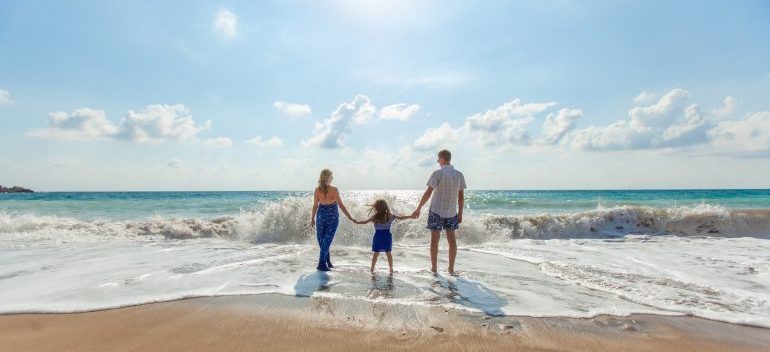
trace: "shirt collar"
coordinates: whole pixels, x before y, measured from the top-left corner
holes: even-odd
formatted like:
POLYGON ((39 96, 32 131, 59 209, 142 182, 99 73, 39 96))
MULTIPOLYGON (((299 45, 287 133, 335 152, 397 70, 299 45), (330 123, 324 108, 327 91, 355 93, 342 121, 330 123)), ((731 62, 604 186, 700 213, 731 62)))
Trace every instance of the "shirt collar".
POLYGON ((450 164, 444 164, 446 165, 442 165, 441 168, 441 169, 448 168, 452 168, 454 167, 450 164))

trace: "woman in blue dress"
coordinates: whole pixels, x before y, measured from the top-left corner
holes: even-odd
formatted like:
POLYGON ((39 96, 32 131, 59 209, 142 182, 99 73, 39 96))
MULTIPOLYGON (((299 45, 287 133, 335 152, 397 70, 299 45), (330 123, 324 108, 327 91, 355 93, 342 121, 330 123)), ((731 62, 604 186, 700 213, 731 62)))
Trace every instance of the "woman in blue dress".
POLYGON ((338 207, 351 221, 355 221, 350 215, 340 198, 339 190, 331 184, 333 177, 332 171, 328 169, 323 169, 320 174, 317 188, 315 188, 313 206, 312 211, 311 226, 316 227, 316 232, 320 250, 318 265, 316 270, 325 271, 329 271, 333 266, 330 259, 330 247, 337 229, 339 220, 338 207))

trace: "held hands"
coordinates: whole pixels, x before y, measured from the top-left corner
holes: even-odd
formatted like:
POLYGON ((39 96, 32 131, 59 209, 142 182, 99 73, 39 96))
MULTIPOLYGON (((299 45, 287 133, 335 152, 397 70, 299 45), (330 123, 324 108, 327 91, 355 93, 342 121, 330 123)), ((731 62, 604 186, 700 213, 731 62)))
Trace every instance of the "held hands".
POLYGON ((415 210, 412 214, 412 218, 415 219, 419 218, 420 214, 420 210, 419 208, 415 210))

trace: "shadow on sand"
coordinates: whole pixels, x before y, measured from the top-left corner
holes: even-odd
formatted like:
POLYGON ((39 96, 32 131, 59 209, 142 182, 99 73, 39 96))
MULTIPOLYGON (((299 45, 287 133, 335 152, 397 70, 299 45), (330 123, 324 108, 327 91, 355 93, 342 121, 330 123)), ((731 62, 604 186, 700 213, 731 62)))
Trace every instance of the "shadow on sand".
POLYGON ((294 287, 295 292, 295 296, 302 297, 310 297, 314 292, 328 290, 330 277, 328 273, 321 271, 317 271, 313 273, 301 276, 298 280, 294 287))
POLYGON ((454 303, 479 310, 490 316, 505 316, 505 312, 501 309, 507 305, 507 300, 497 295, 494 291, 477 281, 473 281, 458 277, 451 277, 449 278, 438 275, 430 290, 454 303))

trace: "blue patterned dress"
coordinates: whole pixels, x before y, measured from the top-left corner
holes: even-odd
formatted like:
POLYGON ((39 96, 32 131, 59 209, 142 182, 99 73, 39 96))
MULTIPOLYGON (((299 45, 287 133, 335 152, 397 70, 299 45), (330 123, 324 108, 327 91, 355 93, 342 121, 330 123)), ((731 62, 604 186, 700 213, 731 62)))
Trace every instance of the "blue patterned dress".
POLYGON ((337 202, 330 204, 319 204, 316 216, 316 226, 317 238, 320 249, 319 260, 317 269, 323 271, 329 271, 329 269, 332 265, 330 259, 330 247, 337 229, 339 221, 339 216, 337 202))

